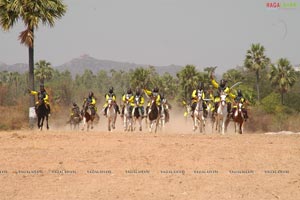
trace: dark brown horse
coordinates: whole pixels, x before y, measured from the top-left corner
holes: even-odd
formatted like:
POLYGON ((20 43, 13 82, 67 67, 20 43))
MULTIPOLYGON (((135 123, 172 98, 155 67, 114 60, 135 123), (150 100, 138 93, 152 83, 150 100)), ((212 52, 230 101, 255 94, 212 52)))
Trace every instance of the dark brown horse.
POLYGON ((46 118, 46 128, 49 129, 48 120, 49 109, 47 108, 45 103, 43 99, 40 99, 38 104, 36 106, 37 123, 39 129, 42 130, 44 121, 46 118))
POLYGON ((151 102, 148 112, 148 118, 150 122, 149 128, 149 132, 152 132, 152 129, 155 123, 155 133, 156 133, 159 123, 159 119, 160 117, 159 112, 159 108, 156 103, 156 98, 152 98, 151 101, 151 102))
POLYGON ((90 125, 92 130, 93 128, 93 122, 95 118, 96 114, 96 110, 95 107, 87 103, 84 106, 82 111, 81 112, 82 117, 83 121, 83 125, 82 129, 83 131, 85 129, 85 125, 87 125, 87 130, 88 132, 90 125))

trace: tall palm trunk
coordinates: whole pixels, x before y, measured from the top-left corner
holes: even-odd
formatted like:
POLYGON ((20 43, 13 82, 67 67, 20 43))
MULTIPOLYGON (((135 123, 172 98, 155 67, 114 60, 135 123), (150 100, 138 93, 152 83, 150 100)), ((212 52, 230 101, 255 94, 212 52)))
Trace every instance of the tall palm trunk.
POLYGON ((257 97, 259 103, 260 101, 260 95, 259 80, 259 70, 256 70, 256 83, 257 97))
MULTIPOLYGON (((32 46, 30 47, 28 47, 29 57, 29 88, 32 90, 34 90, 34 42, 32 42, 32 46)), ((36 97, 32 96, 30 98, 30 107, 33 107, 35 104, 35 98, 36 97)), ((33 30, 32 28, 32 32, 33 34, 33 30)))

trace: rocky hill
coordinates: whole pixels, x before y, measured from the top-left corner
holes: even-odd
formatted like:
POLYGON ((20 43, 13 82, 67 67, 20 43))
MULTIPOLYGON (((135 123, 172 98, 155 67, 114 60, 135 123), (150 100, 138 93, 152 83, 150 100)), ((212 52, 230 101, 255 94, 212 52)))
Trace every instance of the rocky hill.
MULTIPOLYGON (((91 70, 95 75, 99 70, 111 71, 112 69, 117 71, 121 70, 126 71, 140 67, 146 68, 150 66, 148 65, 131 63, 125 62, 121 62, 106 60, 101 60, 91 57, 87 55, 84 55, 77 58, 75 58, 59 66, 53 66, 53 68, 61 72, 66 70, 70 71, 74 78, 77 74, 82 74, 86 70, 91 70)), ((24 72, 28 71, 28 64, 20 64, 8 65, 4 63, 0 62, 0 71, 16 71, 20 73, 24 73, 24 72)), ((167 66, 153 66, 159 74, 163 74, 167 72, 176 77, 176 73, 181 70, 184 66, 172 65, 167 66)))

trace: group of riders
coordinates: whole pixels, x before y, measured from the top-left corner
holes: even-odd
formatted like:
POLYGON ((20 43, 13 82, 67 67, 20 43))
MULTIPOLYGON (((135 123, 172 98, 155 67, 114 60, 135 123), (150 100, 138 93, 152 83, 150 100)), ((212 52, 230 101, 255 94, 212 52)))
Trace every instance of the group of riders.
MULTIPOLYGON (((164 95, 159 93, 159 89, 156 87, 151 91, 146 89, 140 90, 142 89, 137 88, 134 94, 131 88, 128 88, 127 92, 122 95, 121 111, 117 102, 117 98, 113 87, 109 87, 108 92, 104 96, 105 100, 105 104, 103 106, 103 113, 106 117, 109 103, 110 99, 115 109, 115 112, 121 115, 121 117, 124 117, 125 106, 128 106, 129 110, 129 117, 134 116, 134 111, 137 109, 139 116, 143 118, 147 116, 145 113, 144 105, 145 101, 143 94, 143 92, 150 98, 148 99, 155 98, 156 100, 156 104, 161 112, 162 106, 166 106, 164 108, 166 122, 170 121, 169 120, 169 112, 168 110, 170 107, 164 95)), ((95 112, 97 111, 96 102, 93 92, 90 92, 87 98, 85 98, 82 106, 82 110, 89 108, 95 112)), ((78 105, 74 102, 71 111, 71 117, 80 115, 80 109, 78 105)), ((149 101, 146 108, 146 114, 150 105, 149 101)))
MULTIPOLYGON (((170 117, 169 112, 170 105, 164 95, 159 92, 159 88, 155 87, 153 90, 143 89, 136 88, 135 95, 130 87, 126 93, 122 95, 122 99, 121 112, 116 101, 117 98, 114 92, 114 88, 110 87, 107 93, 104 95, 105 99, 105 103, 103 107, 103 113, 106 117, 108 104, 109 99, 113 101, 116 113, 120 114, 123 118, 125 105, 129 105, 129 111, 130 117, 134 116, 133 109, 134 108, 138 109, 139 116, 146 117, 150 106, 150 99, 154 98, 158 107, 159 113, 162 114, 161 111, 164 110, 165 118, 166 122, 168 122, 170 117), (143 95, 144 94, 147 96, 149 100, 146 106, 146 114, 144 107, 145 99, 143 95), (164 109, 161 108, 164 106, 164 109)), ((230 88, 226 84, 226 80, 222 79, 219 84, 217 82, 212 74, 210 75, 211 81, 212 86, 217 90, 214 94, 212 90, 205 91, 204 83, 202 82, 199 83, 197 88, 192 92, 191 97, 191 114, 192 118, 198 102, 200 98, 203 100, 202 106, 203 112, 204 117, 208 117, 209 108, 213 116, 214 116, 217 111, 220 100, 221 102, 220 95, 225 94, 227 95, 226 101, 228 104, 227 109, 229 117, 232 117, 232 115, 235 111, 238 103, 244 104, 246 101, 240 89, 237 90, 237 94, 233 94, 230 88), (233 102, 233 106, 231 106, 231 102, 233 102), (208 104, 212 105, 214 106, 208 106, 208 104)), ((89 92, 88 97, 84 99, 82 109, 74 102, 71 109, 71 117, 77 116, 81 116, 81 114, 89 109, 92 115, 96 114, 97 110, 96 103, 96 99, 93 92, 89 92)), ((38 101, 36 103, 36 109, 42 103, 44 103, 49 115, 51 111, 49 103, 49 98, 48 94, 45 89, 43 83, 40 86, 40 91, 35 91, 29 90, 29 93, 38 97, 38 101)), ((249 118, 245 106, 242 106, 242 110, 244 117, 245 121, 249 118)))
POLYGON ((214 93, 212 90, 206 91, 205 90, 203 82, 199 82, 197 89, 196 89, 192 92, 191 99, 191 116, 193 117, 195 109, 196 109, 197 103, 200 99, 201 97, 202 101, 202 104, 203 114, 205 118, 208 116, 209 108, 213 117, 216 115, 220 101, 221 101, 221 94, 225 94, 226 96, 227 110, 228 116, 229 118, 233 117, 234 114, 237 108, 238 103, 242 103, 242 108, 241 108, 245 122, 248 118, 248 114, 245 105, 246 101, 247 102, 240 89, 237 90, 237 94, 233 94, 231 90, 226 84, 226 80, 222 79, 221 80, 218 84, 213 75, 212 73, 210 77, 212 86, 217 90, 214 93), (232 103, 233 101, 233 105, 232 107, 232 103))
MULTIPOLYGON (((166 122, 170 121, 169 120, 169 110, 170 106, 163 94, 159 94, 159 90, 156 86, 152 91, 145 89, 141 90, 136 88, 135 95, 130 87, 127 91, 122 97, 122 105, 121 112, 117 102, 117 98, 114 92, 114 87, 109 87, 108 92, 104 96, 105 100, 105 104, 103 106, 103 113, 105 117, 107 115, 108 101, 112 100, 116 113, 121 114, 122 118, 124 115, 124 111, 125 105, 129 105, 129 114, 131 118, 134 115, 133 110, 134 107, 138 109, 139 116, 146 117, 145 111, 144 107, 145 99, 143 95, 143 91, 149 98, 155 98, 159 111, 162 111, 162 106, 166 106, 164 109, 166 122)), ((83 100, 82 108, 81 110, 76 102, 73 102, 70 115, 71 118, 75 116, 81 117, 82 112, 86 112, 89 108, 91 115, 96 114, 97 110, 96 103, 96 99, 93 92, 89 92, 88 97, 83 100)), ((38 106, 44 103, 47 110, 50 117, 50 110, 51 112, 49 101, 49 96, 45 89, 44 85, 41 83, 39 91, 29 90, 27 91, 32 95, 37 96, 37 100, 35 106, 36 111, 38 106)), ((146 113, 148 110, 150 105, 149 101, 146 107, 146 113)))

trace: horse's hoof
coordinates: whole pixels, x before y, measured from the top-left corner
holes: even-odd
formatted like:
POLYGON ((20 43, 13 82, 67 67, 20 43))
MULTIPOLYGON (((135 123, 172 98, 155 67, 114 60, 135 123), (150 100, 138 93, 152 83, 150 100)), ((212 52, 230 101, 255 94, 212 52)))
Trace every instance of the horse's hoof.
POLYGON ((140 127, 139 130, 142 131, 142 127, 140 127))

